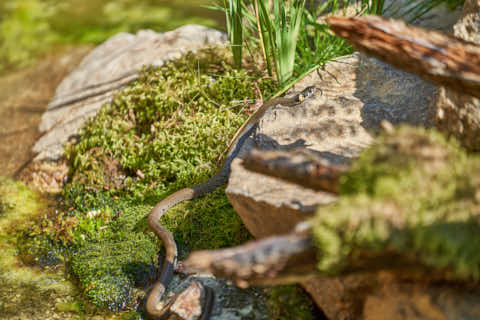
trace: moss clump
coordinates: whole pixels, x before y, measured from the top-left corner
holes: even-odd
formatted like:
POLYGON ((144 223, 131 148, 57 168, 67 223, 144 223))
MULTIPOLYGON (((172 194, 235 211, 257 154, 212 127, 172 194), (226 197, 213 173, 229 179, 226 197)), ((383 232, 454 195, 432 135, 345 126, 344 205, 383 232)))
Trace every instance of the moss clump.
POLYGON ((268 299, 269 319, 274 320, 287 320, 291 319, 308 320, 315 319, 314 312, 314 306, 312 301, 305 292, 300 287, 293 285, 283 285, 274 287, 268 290, 268 299))
POLYGON ((354 267, 360 257, 371 257, 384 252, 394 253, 406 258, 415 259, 421 263, 442 270, 453 270, 456 276, 480 278, 480 227, 478 222, 480 198, 477 190, 480 183, 480 159, 476 156, 467 156, 455 141, 447 141, 438 132, 404 127, 391 134, 385 134, 377 139, 376 143, 362 154, 341 182, 341 197, 337 204, 319 209, 314 220, 314 238, 319 251, 319 269, 326 273, 336 273, 347 267, 354 267))
POLYGON ((72 269, 79 278, 87 296, 97 305, 112 310, 121 310, 128 306, 132 302, 133 294, 133 288, 136 286, 145 286, 154 275, 154 262, 157 256, 157 251, 156 247, 146 235, 139 233, 130 233, 98 243, 92 242, 84 245, 74 256, 72 263, 72 269))
POLYGON ((229 58, 226 49, 208 49, 195 54, 190 53, 183 57, 164 66, 143 71, 139 80, 124 90, 114 98, 112 104, 103 108, 95 118, 87 124, 83 131, 81 141, 67 149, 67 157, 71 165, 73 180, 97 189, 122 190, 141 197, 152 195, 164 195, 178 188, 205 180, 217 167, 216 158, 225 148, 236 130, 246 119, 244 100, 250 101, 258 97, 255 85, 262 91, 264 96, 270 96, 274 87, 271 79, 261 78, 261 74, 248 74, 245 70, 239 71, 235 70, 226 62, 229 58))

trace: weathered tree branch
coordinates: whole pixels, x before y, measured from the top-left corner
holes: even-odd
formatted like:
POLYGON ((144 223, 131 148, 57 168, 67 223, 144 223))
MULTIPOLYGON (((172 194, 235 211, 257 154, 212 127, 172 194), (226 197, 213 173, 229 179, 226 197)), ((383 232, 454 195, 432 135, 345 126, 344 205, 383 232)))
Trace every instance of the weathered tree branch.
POLYGON ((280 151, 270 151, 252 150, 245 158, 243 164, 246 169, 267 175, 283 179, 289 181, 307 188, 335 193, 339 193, 340 177, 342 173, 346 172, 348 166, 335 164, 325 158, 321 157, 317 154, 305 149, 299 149, 290 152, 280 151))
POLYGON ((183 264, 187 271, 198 271, 211 273, 218 277, 232 279, 239 287, 246 287, 251 284, 262 285, 272 285, 282 283, 293 283, 308 279, 317 274, 315 266, 316 262, 314 249, 311 236, 301 233, 292 233, 288 235, 271 237, 264 240, 253 241, 241 246, 218 250, 210 250, 193 252, 183 264))
POLYGON ((352 18, 336 17, 330 17, 326 20, 334 33, 346 39, 355 46, 358 50, 379 58, 399 68, 418 75, 430 81, 476 97, 480 98, 480 47, 474 44, 452 36, 436 31, 428 30, 408 25, 401 21, 382 18, 378 16, 365 16, 352 18))

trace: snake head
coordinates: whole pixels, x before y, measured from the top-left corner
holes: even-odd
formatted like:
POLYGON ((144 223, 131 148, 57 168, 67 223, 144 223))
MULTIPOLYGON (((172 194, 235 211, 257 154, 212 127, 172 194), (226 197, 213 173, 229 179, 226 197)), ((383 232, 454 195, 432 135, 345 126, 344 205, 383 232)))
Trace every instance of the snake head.
POLYGON ((320 92, 321 95, 323 95, 323 92, 321 88, 314 86, 308 86, 300 93, 297 95, 296 100, 299 103, 304 101, 304 100, 313 96, 318 92, 320 92))

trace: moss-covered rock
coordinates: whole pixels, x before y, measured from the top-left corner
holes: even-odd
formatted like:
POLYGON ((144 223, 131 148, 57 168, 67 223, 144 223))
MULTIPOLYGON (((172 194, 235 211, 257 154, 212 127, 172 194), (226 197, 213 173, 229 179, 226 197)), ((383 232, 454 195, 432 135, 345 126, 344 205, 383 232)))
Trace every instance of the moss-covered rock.
POLYGON ((239 71, 233 69, 228 63, 228 51, 224 49, 207 49, 195 54, 191 53, 162 67, 143 70, 140 79, 117 95, 111 105, 105 106, 94 119, 87 124, 82 133, 81 141, 67 149, 67 155, 72 169, 71 173, 73 180, 97 189, 121 190, 140 197, 151 195, 163 196, 171 191, 206 179, 217 167, 216 159, 225 148, 236 130, 247 117, 245 101, 250 101, 259 97, 256 87, 260 89, 264 96, 270 96, 274 87, 273 82, 267 78, 261 78, 261 74, 248 74, 245 70, 239 71))
MULTIPOLYGON (((266 98, 271 95, 275 86, 271 79, 263 78, 261 73, 233 70, 228 49, 207 49, 194 54, 190 53, 161 67, 143 70, 139 79, 116 95, 111 104, 104 106, 95 118, 91 119, 82 131, 77 144, 68 146, 66 152, 70 167, 71 182, 64 190, 64 208, 55 216, 44 217, 31 232, 36 238, 45 237, 70 251, 71 269, 80 282, 84 294, 96 305, 113 310, 123 310, 137 306, 135 298, 139 293, 133 288, 142 287, 154 281, 153 273, 161 243, 147 226, 146 218, 154 204, 177 189, 207 180, 217 168, 217 158, 227 146, 234 133, 247 117, 247 106, 243 101, 251 101, 261 94, 266 98)), ((202 198, 176 206, 162 219, 163 224, 172 231, 179 247, 180 256, 192 249, 218 248, 240 244, 251 237, 225 197, 224 191, 220 189, 202 198)))
POLYGON ((364 152, 341 182, 341 198, 335 205, 320 208, 314 219, 314 238, 319 251, 319 269, 326 273, 336 273, 347 268, 358 267, 367 260, 386 254, 394 254, 401 261, 414 261, 438 270, 453 271, 454 276, 480 278, 480 239, 479 208, 480 159, 476 156, 467 156, 455 140, 448 141, 435 131, 405 127, 388 134, 384 134, 377 139, 374 145, 364 152))

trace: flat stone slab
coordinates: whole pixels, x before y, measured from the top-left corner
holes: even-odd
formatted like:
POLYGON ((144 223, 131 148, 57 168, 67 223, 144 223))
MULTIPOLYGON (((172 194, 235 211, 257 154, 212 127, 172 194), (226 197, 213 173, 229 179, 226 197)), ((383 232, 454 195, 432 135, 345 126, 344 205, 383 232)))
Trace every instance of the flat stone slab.
MULTIPOLYGON (((406 124, 417 126, 430 126, 432 119, 430 105, 433 101, 437 87, 424 81, 417 76, 398 70, 375 59, 357 53, 327 64, 323 69, 313 72, 297 84, 291 91, 299 92, 308 86, 314 85, 322 89, 323 93, 307 99, 297 106, 289 107, 278 105, 274 107, 264 115, 254 136, 244 146, 243 153, 254 147, 262 149, 287 149, 297 146, 306 148, 338 163, 344 163, 354 158, 371 143, 382 121, 386 120, 395 125, 406 124)), ((230 178, 226 192, 230 201, 251 233, 257 238, 261 238, 291 231, 295 225, 312 214, 317 206, 328 204, 335 200, 335 196, 328 193, 312 191, 278 179, 247 171, 242 165, 242 159, 235 159, 232 165, 230 178)), ((363 319, 356 316, 362 312, 363 304, 358 295, 358 290, 376 276, 363 276, 353 275, 348 277, 330 278, 318 278, 302 284, 330 319, 363 319)))
POLYGON ((59 160, 63 154, 63 145, 70 137, 74 136, 83 125, 87 119, 94 116, 103 104, 109 102, 113 94, 130 80, 135 78, 137 73, 144 66, 162 66, 166 61, 174 59, 189 51, 194 51, 207 46, 213 46, 225 44, 227 36, 222 32, 199 25, 186 25, 170 32, 158 33, 148 30, 141 30, 135 35, 127 33, 120 33, 112 37, 89 53, 74 71, 62 81, 42 118, 39 128, 44 134, 36 143, 33 148, 34 152, 38 153, 35 160, 59 160), (77 98, 93 95, 89 98, 81 99, 75 103, 68 103, 77 98))
MULTIPOLYGON (((319 93, 294 107, 276 106, 267 112, 260 122, 254 138, 244 145, 243 153, 254 147, 262 149, 287 149, 302 145, 338 163, 343 163, 357 156, 360 151, 370 144, 382 121, 386 120, 394 124, 406 123, 418 126, 426 126, 430 124, 431 118, 429 106, 436 91, 436 86, 425 82, 418 77, 395 69, 373 58, 366 58, 358 53, 334 62, 328 63, 324 69, 312 73, 296 85, 292 91, 300 91, 311 85, 315 85, 322 89, 323 95, 319 93)), ((234 159, 227 189, 227 195, 244 222, 255 237, 260 238, 290 231, 295 224, 305 219, 319 205, 329 203, 336 199, 332 194, 317 192, 269 177, 248 171, 242 167, 242 159, 234 159)))

